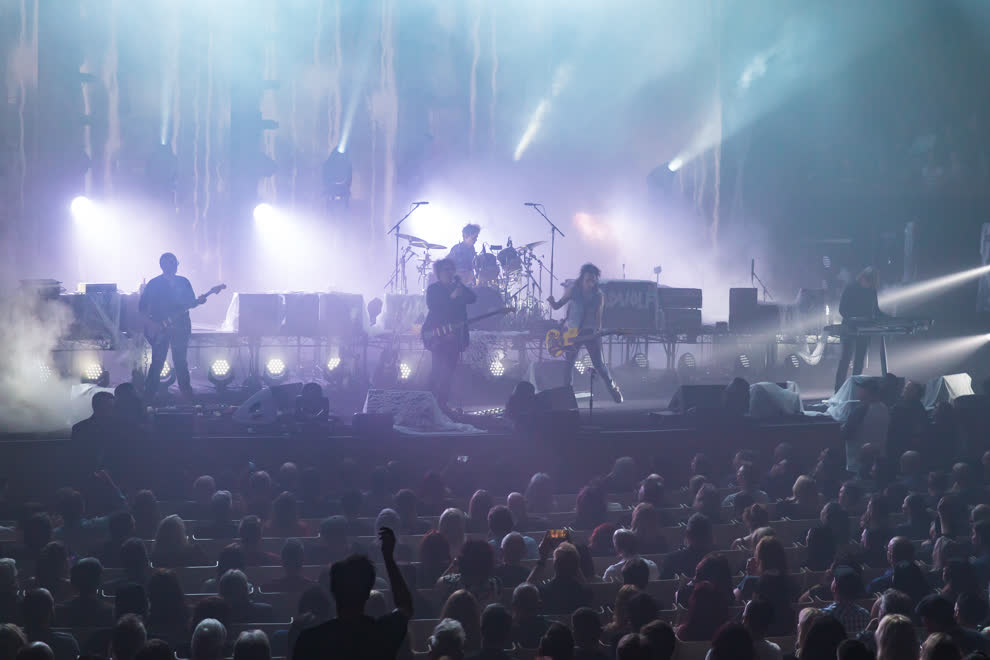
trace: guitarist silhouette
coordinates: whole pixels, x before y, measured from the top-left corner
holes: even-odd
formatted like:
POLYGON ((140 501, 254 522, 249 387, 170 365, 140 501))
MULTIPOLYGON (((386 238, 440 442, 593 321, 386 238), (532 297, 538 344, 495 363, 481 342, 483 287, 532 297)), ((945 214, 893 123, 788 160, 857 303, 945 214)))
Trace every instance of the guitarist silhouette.
POLYGON ((159 260, 162 274, 151 279, 145 286, 139 302, 139 310, 146 318, 146 336, 151 346, 152 354, 144 389, 145 402, 149 403, 154 399, 160 380, 160 376, 170 347, 172 354, 173 366, 180 391, 186 398, 191 399, 193 394, 187 360, 187 351, 191 330, 191 323, 188 310, 204 303, 209 293, 196 297, 189 280, 176 274, 179 262, 173 253, 164 253, 159 260))
POLYGON ((590 356, 595 370, 602 379, 614 400, 618 403, 622 403, 623 399, 622 393, 614 382, 607 367, 604 362, 601 339, 602 314, 604 307, 604 297, 599 287, 600 269, 591 263, 582 266, 578 278, 558 302, 552 295, 546 300, 555 311, 568 304, 565 328, 569 330, 577 329, 577 337, 564 353, 567 366, 565 380, 565 386, 572 386, 573 369, 579 349, 584 346, 590 356), (587 340, 581 340, 581 335, 588 335, 587 340))
POLYGON ((472 290, 464 285, 456 275, 456 265, 451 259, 442 259, 434 263, 434 272, 438 281, 429 286, 426 293, 428 313, 423 325, 424 342, 432 354, 432 362, 430 380, 430 388, 436 397, 438 404, 443 411, 449 411, 448 402, 453 376, 460 354, 468 346, 469 334, 467 324, 467 306, 476 301, 476 296, 472 290), (465 323, 455 331, 427 342, 426 339, 432 330, 446 324, 465 323))

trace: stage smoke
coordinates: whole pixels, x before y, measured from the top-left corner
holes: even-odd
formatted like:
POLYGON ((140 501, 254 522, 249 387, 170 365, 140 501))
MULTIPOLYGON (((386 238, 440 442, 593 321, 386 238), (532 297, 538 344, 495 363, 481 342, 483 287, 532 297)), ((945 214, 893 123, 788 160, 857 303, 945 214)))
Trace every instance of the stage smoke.
POLYGON ((0 363, 0 424, 6 432, 44 432, 64 428, 68 422, 72 380, 58 378, 51 354, 59 339, 68 329, 71 319, 71 313, 68 307, 56 301, 43 301, 32 293, 13 291, 0 295, 0 345, 4 345, 5 357, 0 363))

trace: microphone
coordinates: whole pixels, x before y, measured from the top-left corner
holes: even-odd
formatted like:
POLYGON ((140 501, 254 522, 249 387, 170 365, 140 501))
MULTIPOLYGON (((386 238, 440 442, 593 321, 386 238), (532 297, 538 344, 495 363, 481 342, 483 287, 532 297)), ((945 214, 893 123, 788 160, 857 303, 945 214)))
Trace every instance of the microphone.
POLYGON ((528 202, 523 204, 525 205, 523 206, 527 206, 534 207, 539 206, 539 204, 538 203, 528 202))
POLYGON ((414 206, 425 205, 427 205, 431 202, 427 201, 418 201, 413 203, 414 206))

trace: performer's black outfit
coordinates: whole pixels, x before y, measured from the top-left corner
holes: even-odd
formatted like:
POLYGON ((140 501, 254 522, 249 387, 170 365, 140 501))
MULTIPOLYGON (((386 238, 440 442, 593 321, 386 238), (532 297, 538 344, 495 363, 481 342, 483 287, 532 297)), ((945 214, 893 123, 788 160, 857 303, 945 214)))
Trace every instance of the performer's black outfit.
MULTIPOLYGON (((467 318, 467 306, 476 301, 476 294, 457 280, 452 285, 447 286, 440 282, 435 282, 428 287, 426 294, 428 313, 424 323, 424 328, 435 328, 445 324, 466 322, 467 318), (463 290, 455 299, 450 297, 457 287, 463 290)), ((469 342, 469 332, 466 323, 459 332, 438 341, 430 348, 432 355, 432 363, 430 381, 430 388, 442 409, 447 406, 454 373, 460 353, 466 348, 469 342)))
POLYGON ((170 326, 160 331, 154 341, 150 339, 152 355, 144 390, 145 401, 150 401, 156 393, 160 380, 160 375, 171 346, 173 365, 180 391, 189 396, 193 393, 191 386, 187 358, 187 350, 192 328, 188 310, 198 304, 189 280, 182 276, 174 275, 170 278, 160 274, 147 283, 139 301, 139 311, 154 321, 163 321, 171 319, 170 326))
POLYGON ((845 288, 840 300, 839 312, 842 317, 843 332, 841 336, 842 349, 835 380, 835 391, 838 391, 846 380, 850 363, 853 362, 853 375, 860 375, 863 370, 866 356, 870 343, 869 336, 857 336, 851 333, 855 330, 857 321, 873 321, 883 316, 879 309, 876 289, 872 287, 864 287, 858 281, 850 284, 845 288))

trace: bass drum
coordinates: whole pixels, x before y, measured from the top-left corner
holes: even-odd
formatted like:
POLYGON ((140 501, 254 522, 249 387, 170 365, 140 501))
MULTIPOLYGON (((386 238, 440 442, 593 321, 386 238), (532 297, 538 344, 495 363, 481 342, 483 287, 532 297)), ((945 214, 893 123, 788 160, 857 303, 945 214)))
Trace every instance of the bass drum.
POLYGON ((477 280, 480 286, 489 286, 496 282, 500 273, 498 261, 495 254, 483 252, 474 257, 474 266, 477 276, 477 280))
MULTIPOLYGON (((477 297, 476 302, 468 306, 467 310, 469 318, 502 309, 506 306, 499 290, 488 286, 481 286, 473 290, 477 297)), ((505 317, 501 315, 491 317, 471 324, 470 328, 476 330, 498 330, 505 317)))
POLYGON ((521 258, 514 247, 506 247, 499 252, 497 256, 498 261, 501 265, 504 274, 514 273, 522 269, 522 265, 521 258))

